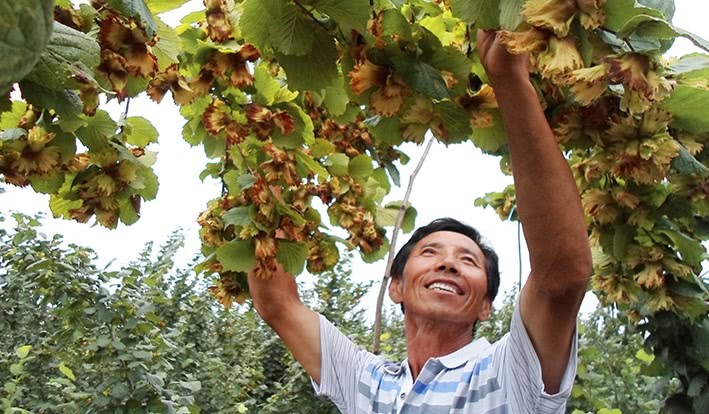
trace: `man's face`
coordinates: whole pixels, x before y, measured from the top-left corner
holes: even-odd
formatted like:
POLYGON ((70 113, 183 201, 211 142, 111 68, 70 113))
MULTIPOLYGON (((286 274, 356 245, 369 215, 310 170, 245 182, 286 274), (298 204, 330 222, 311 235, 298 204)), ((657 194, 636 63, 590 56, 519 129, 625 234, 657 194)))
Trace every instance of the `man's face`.
POLYGON ((487 280, 485 269, 485 257, 477 244, 471 239, 460 233, 448 231, 438 231, 430 234, 418 242, 413 248, 404 269, 402 277, 392 279, 389 290, 390 296, 395 303, 404 303, 407 318, 450 323, 474 324, 476 320, 485 320, 490 316, 491 302, 486 298, 487 280))

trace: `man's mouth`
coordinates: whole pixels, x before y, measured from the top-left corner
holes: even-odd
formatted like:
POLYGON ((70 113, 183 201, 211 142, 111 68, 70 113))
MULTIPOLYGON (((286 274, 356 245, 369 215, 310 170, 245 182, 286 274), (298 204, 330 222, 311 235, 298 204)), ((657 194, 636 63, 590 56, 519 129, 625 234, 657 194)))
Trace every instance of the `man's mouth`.
POLYGON ((461 294, 462 294, 457 286, 456 286, 452 284, 441 282, 434 282, 427 287, 428 289, 442 291, 460 295, 461 294))

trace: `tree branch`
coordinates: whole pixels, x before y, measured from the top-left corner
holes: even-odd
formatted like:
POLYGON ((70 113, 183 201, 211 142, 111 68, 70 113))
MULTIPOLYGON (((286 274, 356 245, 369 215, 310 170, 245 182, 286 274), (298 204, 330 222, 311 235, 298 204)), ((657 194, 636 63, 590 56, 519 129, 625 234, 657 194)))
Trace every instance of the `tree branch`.
POLYGON ((405 195, 399 210, 393 232, 387 259, 386 269, 381 283, 376 305, 376 310, 373 337, 372 353, 379 354, 380 350, 380 341, 382 325, 382 310, 384 297, 387 287, 393 261, 395 256, 397 236, 402 225, 403 221, 408 205, 408 201, 413 188, 413 184, 429 152, 435 138, 431 137, 428 142, 420 159, 414 170, 410 176, 409 181, 405 195))

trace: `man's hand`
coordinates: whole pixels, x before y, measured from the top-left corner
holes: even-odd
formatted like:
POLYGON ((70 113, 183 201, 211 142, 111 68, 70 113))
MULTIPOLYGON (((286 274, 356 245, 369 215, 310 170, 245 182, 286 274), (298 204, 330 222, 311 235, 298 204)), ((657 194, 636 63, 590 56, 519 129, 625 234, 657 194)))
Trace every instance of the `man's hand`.
POLYGON ((529 80, 528 67, 528 54, 512 54, 508 52, 505 46, 498 38, 498 32, 489 30, 478 30, 477 37, 477 47, 479 56, 488 76, 493 84, 498 84, 507 80, 529 80))

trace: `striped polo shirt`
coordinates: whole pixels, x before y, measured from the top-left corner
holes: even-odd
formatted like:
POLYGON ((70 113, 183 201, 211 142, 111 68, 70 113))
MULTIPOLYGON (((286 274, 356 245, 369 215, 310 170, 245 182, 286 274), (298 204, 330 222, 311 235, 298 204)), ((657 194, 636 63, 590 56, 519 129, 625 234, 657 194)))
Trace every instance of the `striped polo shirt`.
POLYGON ((321 365, 321 385, 313 384, 317 393, 331 399, 343 413, 388 413, 424 414, 465 413, 488 414, 564 413, 566 402, 571 392, 576 368, 577 341, 575 336, 566 369, 559 392, 553 395, 544 392, 540 363, 523 324, 517 306, 512 320, 510 332, 493 345, 484 339, 478 339, 448 355, 428 360, 414 382, 406 359, 400 363, 390 362, 357 347, 324 317, 320 316, 321 365))

